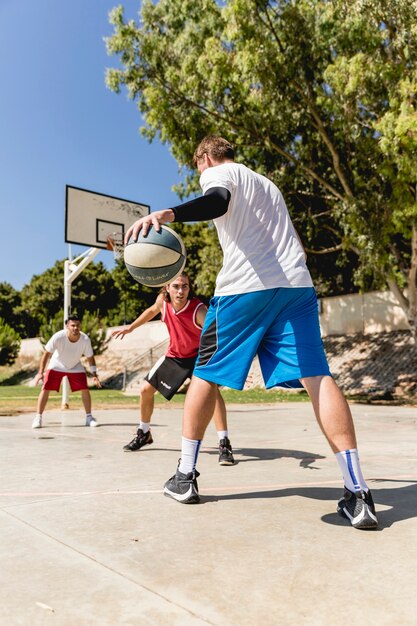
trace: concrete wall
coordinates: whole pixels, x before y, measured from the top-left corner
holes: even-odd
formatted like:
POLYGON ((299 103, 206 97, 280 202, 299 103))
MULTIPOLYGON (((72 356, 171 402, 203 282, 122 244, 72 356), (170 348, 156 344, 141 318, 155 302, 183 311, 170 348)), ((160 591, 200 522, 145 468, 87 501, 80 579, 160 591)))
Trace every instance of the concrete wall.
MULTIPOLYGON (((154 346, 168 338, 168 333, 166 325, 160 321, 152 321, 136 329, 131 333, 124 336, 123 339, 112 339, 106 352, 108 356, 115 354, 131 357, 133 355, 139 355, 147 351, 154 346)), ((29 357, 41 357, 43 349, 38 337, 31 339, 26 339, 21 342, 21 348, 19 356, 29 357)), ((124 328, 122 326, 108 329, 108 336, 110 336, 111 332, 118 328, 124 328)))
POLYGON ((389 290, 385 292, 371 292, 364 294, 358 294, 320 299, 320 322, 323 336, 360 333, 369 334, 395 330, 408 330, 407 317, 399 305, 395 297, 389 290))
MULTIPOLYGON (((384 332, 395 330, 409 330, 405 313, 398 304, 393 294, 387 291, 327 298, 319 299, 322 336, 338 335, 359 333, 368 334, 384 332)), ((126 358, 144 353, 152 347, 168 338, 168 332, 165 324, 160 321, 151 321, 127 335, 122 340, 114 339, 110 342, 107 355, 122 355, 126 358)), ((20 356, 41 356, 42 347, 38 338, 22 340, 20 356)), ((109 329, 109 335, 115 329, 109 329)))
MULTIPOLYGON (((123 339, 113 339, 110 341, 107 353, 113 353, 134 352, 138 354, 144 353, 157 344, 168 338, 168 331, 165 323, 159 321, 151 321, 136 329, 131 333, 124 336, 123 339)), ((108 336, 113 331, 124 326, 120 326, 108 330, 108 336)))

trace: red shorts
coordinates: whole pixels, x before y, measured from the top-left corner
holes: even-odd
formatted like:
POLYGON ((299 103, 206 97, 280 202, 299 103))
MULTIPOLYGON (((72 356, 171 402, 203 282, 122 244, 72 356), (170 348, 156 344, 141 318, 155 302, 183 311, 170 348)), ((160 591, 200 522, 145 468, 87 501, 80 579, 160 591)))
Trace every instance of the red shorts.
POLYGON ((44 378, 43 389, 50 391, 59 391, 62 379, 66 375, 68 378, 69 384, 72 392, 83 390, 88 388, 87 379, 85 372, 75 373, 70 373, 62 372, 51 369, 52 370, 47 370, 44 378))

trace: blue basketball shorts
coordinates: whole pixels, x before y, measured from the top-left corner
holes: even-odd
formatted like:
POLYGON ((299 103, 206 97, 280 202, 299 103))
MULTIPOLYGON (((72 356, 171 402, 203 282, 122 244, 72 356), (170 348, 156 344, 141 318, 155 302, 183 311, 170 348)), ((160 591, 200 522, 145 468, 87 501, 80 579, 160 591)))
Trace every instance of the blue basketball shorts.
POLYGON ((201 337, 199 353, 194 371, 195 376, 210 382, 236 389, 243 389, 253 359, 257 353, 266 388, 278 386, 300 387, 299 379, 313 376, 330 375, 329 369, 320 333, 317 298, 313 287, 299 288, 280 288, 228 296, 216 296, 211 299, 201 337))

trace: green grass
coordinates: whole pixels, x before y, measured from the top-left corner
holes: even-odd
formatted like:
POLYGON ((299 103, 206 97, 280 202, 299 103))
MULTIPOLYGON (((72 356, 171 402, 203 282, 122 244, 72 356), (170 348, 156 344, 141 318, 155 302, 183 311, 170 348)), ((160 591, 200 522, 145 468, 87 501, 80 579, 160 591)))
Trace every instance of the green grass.
MULTIPOLYGON (((35 388, 22 385, 0 385, 0 414, 7 415, 34 411, 40 391, 40 387, 35 388)), ((226 403, 246 404, 251 403, 272 403, 294 401, 308 401, 306 392, 294 393, 275 390, 268 391, 256 388, 242 392, 231 390, 223 390, 222 394, 226 403)), ((138 396, 126 395, 123 391, 104 389, 90 389, 92 397, 93 408, 97 409, 116 408, 138 408, 138 396)), ((47 409, 60 409, 62 395, 51 391, 48 403, 47 409)), ((70 408, 79 409, 82 405, 80 393, 70 394, 70 408)), ((155 397, 156 404, 161 406, 169 405, 168 401, 158 392, 155 397)), ((177 405, 184 403, 185 393, 175 395, 171 402, 177 405)))

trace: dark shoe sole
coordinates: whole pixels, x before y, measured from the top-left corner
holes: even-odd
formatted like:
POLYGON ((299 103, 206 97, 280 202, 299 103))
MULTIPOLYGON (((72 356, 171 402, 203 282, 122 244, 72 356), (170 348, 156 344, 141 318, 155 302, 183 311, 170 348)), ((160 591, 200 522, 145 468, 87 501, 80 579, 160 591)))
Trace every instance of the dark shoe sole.
POLYGON ((378 521, 373 519, 370 514, 366 516, 355 524, 354 521, 350 515, 345 511, 344 507, 340 506, 343 501, 338 502, 337 513, 350 522, 353 528, 361 530, 374 530, 378 528, 378 521))
POLYGON ((198 504, 200 501, 200 497, 198 493, 195 493, 185 499, 181 499, 181 495, 179 494, 174 494, 166 489, 165 487, 164 489, 164 495, 181 503, 182 504, 198 504))
POLYGON ((153 439, 151 440, 139 447, 135 449, 132 449, 125 446, 123 447, 123 451, 128 452, 133 452, 138 451, 146 445, 150 445, 153 443, 153 439))

